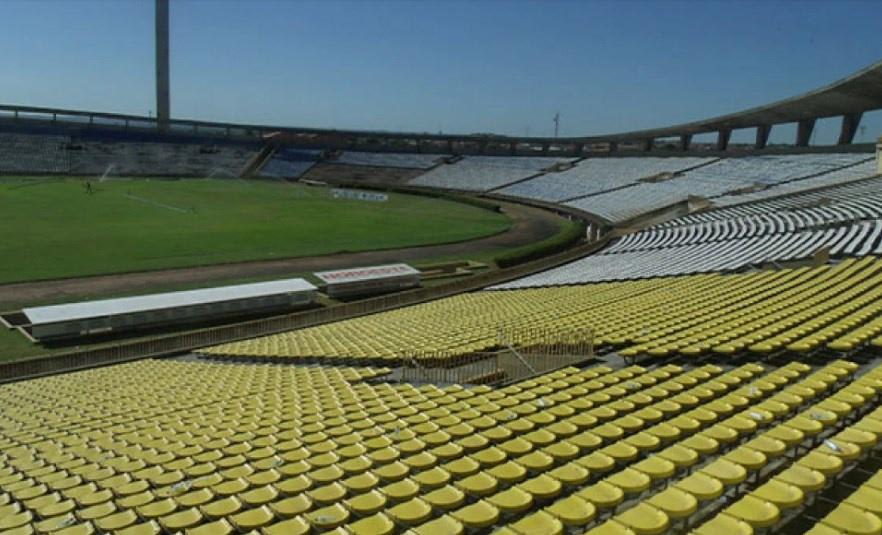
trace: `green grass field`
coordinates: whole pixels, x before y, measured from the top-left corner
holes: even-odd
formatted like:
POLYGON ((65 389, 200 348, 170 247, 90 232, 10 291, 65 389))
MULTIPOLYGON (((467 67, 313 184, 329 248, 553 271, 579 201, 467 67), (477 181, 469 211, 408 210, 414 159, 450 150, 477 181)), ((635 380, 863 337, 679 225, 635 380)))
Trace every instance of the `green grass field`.
POLYGON ((505 215, 453 201, 392 193, 386 203, 332 199, 329 190, 276 182, 248 182, 240 180, 145 180, 93 182, 94 194, 88 195, 80 180, 4 179, 0 183, 0 283, 194 266, 242 261, 311 256, 348 251, 352 252, 454 242, 478 238, 507 230, 511 223, 505 215))

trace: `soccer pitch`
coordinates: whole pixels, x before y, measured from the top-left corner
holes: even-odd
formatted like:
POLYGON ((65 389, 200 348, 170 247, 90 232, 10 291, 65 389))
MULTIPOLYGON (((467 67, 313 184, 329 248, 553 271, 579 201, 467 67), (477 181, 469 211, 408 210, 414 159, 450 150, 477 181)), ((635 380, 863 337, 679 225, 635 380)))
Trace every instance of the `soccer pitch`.
POLYGON ((442 199, 390 193, 388 202, 333 199, 330 190, 280 182, 204 179, 91 181, 93 193, 89 193, 80 179, 13 179, 8 177, 0 180, 0 283, 195 266, 245 261, 314 256, 334 253, 387 249, 471 240, 505 231, 512 225, 509 217, 475 206, 442 199))

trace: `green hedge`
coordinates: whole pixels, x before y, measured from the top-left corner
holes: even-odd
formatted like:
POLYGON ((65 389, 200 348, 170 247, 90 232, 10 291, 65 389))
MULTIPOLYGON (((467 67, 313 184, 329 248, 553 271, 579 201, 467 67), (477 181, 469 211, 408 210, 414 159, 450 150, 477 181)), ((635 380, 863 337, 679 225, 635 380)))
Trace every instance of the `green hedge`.
POLYGON ((500 254, 494 259, 499 268, 509 267, 556 253, 560 252, 572 246, 584 238, 586 231, 586 222, 580 221, 569 221, 566 228, 550 238, 500 254))

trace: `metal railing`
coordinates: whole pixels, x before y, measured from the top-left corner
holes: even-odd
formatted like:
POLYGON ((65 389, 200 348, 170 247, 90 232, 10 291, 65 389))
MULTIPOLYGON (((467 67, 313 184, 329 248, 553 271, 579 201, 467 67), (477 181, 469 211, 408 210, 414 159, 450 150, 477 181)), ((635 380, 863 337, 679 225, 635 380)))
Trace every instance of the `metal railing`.
POLYGON ((492 384, 509 383, 586 361, 594 356, 594 329, 521 328, 503 325, 499 330, 496 346, 500 349, 495 351, 470 353, 465 355, 453 355, 444 351, 425 352, 402 359, 401 379, 406 382, 423 383, 455 383, 492 384))

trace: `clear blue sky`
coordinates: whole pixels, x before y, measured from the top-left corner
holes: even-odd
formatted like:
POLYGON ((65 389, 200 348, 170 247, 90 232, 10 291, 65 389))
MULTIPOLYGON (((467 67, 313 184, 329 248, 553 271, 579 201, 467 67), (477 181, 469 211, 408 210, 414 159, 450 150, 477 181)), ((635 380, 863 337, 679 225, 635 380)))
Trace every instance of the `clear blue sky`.
MULTIPOLYGON (((725 113, 787 97, 833 81, 882 58, 882 1, 664 1, 444 1, 171 0, 172 108, 173 117, 320 127, 547 135, 553 131, 551 118, 557 110, 561 115, 561 135, 597 134, 667 125, 725 113)), ((0 37, 0 102, 144 114, 154 107, 153 0, 3 0, 0 9, 4 22, 0 37)), ((882 117, 875 113, 866 120, 866 140, 882 134, 882 117)), ((830 141, 837 126, 819 124, 817 141, 830 141)), ((793 135, 785 128, 774 133, 773 139, 793 135)))

